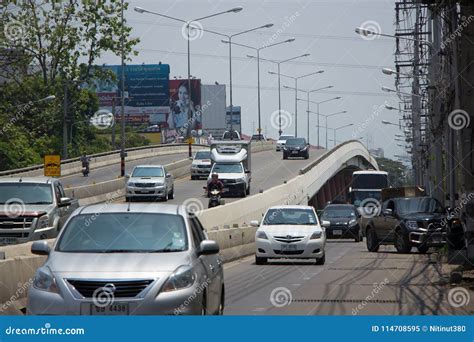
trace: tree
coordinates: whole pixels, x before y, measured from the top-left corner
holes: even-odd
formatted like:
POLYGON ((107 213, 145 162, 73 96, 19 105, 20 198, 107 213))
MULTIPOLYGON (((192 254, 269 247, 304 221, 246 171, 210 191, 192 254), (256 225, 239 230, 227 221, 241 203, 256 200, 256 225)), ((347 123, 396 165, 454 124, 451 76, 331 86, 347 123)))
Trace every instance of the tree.
POLYGON ((378 164, 381 171, 387 171, 389 176, 389 182, 392 187, 399 187, 409 185, 409 181, 408 174, 406 166, 402 163, 398 161, 393 160, 386 158, 375 158, 378 164))

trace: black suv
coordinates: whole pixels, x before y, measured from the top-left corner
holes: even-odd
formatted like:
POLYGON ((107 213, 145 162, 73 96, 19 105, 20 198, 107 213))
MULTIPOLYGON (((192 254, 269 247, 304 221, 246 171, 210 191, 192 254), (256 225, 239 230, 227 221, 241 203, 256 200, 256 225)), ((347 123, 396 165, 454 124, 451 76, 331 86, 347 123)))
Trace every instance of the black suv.
POLYGON ((288 157, 303 157, 306 159, 310 158, 309 157, 309 150, 310 146, 309 145, 304 138, 293 138, 286 140, 286 144, 283 148, 283 159, 288 159, 288 157))
POLYGON ((403 198, 394 198, 384 201, 379 214, 370 219, 365 230, 367 249, 372 252, 377 252, 380 245, 394 245, 399 253, 407 253, 411 251, 412 247, 416 247, 420 253, 426 253, 431 246, 443 246, 446 242, 447 218, 447 213, 441 205, 436 199, 428 197, 405 197, 403 198))
POLYGON ((362 230, 359 223, 360 215, 356 207, 351 204, 330 204, 325 207, 321 217, 321 221, 329 221, 330 225, 325 229, 327 238, 341 238, 354 239, 357 243, 363 240, 362 230))

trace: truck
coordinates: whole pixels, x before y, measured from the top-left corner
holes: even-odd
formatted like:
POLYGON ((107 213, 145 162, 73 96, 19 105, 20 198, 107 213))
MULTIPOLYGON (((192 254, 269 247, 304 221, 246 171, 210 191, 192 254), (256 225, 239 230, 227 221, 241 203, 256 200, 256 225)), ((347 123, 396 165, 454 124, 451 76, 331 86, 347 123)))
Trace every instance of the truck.
POLYGON ((217 173, 219 178, 224 185, 223 194, 236 194, 245 197, 250 194, 251 178, 251 142, 249 141, 233 140, 235 141, 215 141, 210 145, 211 153, 211 163, 212 165, 208 180, 210 180, 213 173, 217 173))
POLYGON ((55 238, 72 212, 79 207, 78 201, 66 196, 63 186, 58 179, 46 177, 2 177, 0 180, 0 245, 8 245, 22 243, 35 240, 55 238))

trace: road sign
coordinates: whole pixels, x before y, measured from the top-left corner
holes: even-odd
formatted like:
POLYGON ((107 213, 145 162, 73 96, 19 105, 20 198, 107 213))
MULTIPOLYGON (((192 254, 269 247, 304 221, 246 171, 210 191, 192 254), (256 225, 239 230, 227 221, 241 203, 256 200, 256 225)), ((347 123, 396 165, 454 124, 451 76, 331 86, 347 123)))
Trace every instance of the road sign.
POLYGON ((194 143, 194 138, 193 137, 189 137, 189 138, 185 140, 185 143, 192 144, 194 143))
POLYGON ((61 175, 61 162, 60 155, 45 155, 44 158, 44 176, 49 177, 60 177, 61 175))

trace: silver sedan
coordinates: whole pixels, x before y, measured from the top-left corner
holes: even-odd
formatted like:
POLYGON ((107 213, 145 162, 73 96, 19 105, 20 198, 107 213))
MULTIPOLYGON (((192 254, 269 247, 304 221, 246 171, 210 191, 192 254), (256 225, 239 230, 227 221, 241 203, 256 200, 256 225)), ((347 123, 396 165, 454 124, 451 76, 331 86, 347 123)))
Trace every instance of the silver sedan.
POLYGON ((37 241, 32 246, 32 253, 49 256, 44 265, 38 269, 28 293, 27 313, 31 315, 163 315, 222 314, 224 307, 224 283, 222 262, 218 254, 220 246, 214 241, 209 240, 198 218, 187 212, 185 207, 181 206, 150 203, 94 205, 77 209, 71 216, 51 249, 45 241, 37 241))

